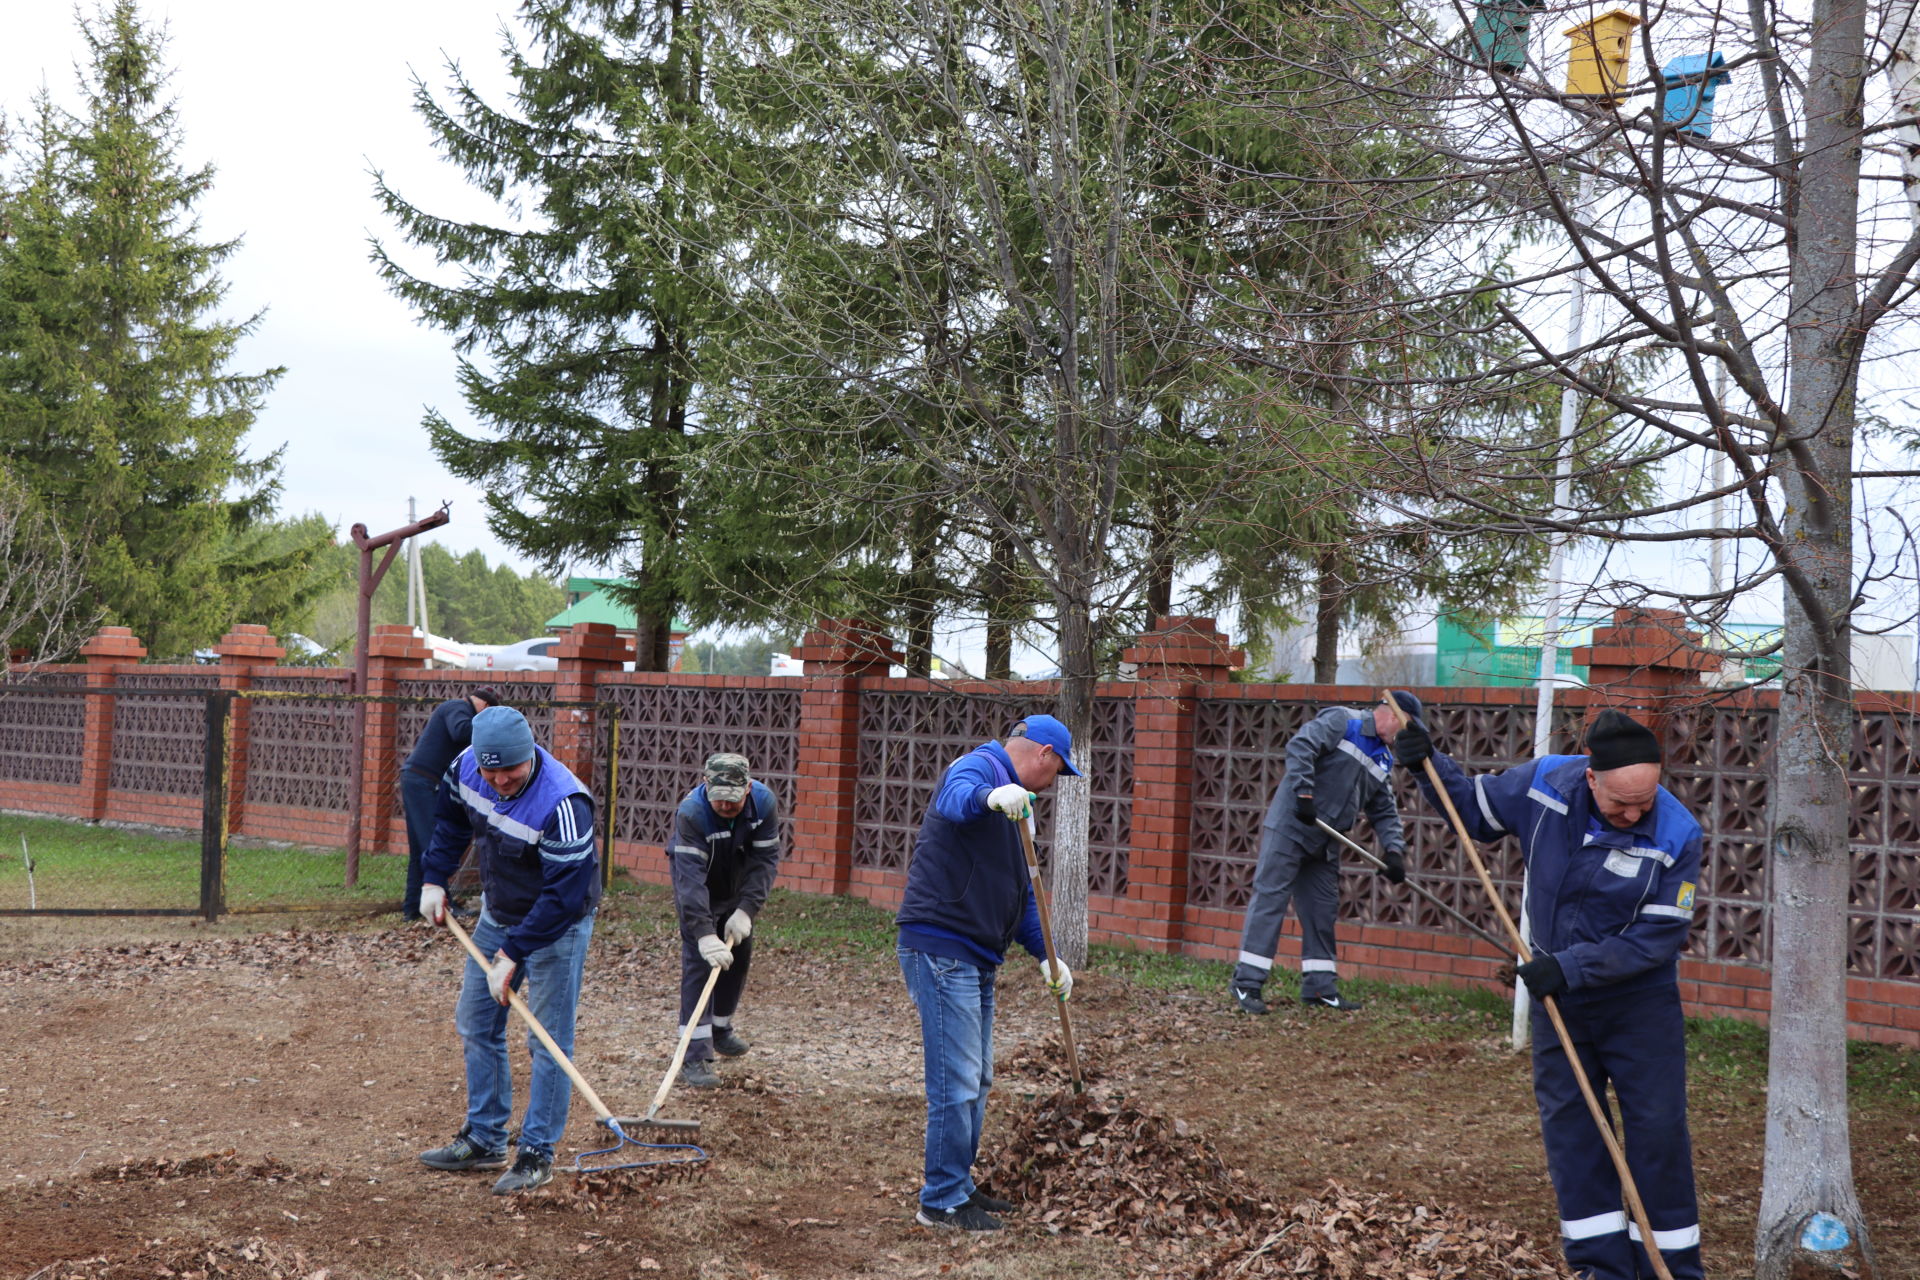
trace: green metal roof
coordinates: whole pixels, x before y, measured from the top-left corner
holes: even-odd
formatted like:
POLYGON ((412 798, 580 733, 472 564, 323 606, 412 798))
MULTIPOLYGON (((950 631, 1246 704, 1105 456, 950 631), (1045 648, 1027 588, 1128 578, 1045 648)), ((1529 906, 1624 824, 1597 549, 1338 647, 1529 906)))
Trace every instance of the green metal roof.
MULTIPOLYGON (((605 590, 597 590, 549 619, 546 624, 549 630, 565 630, 581 622, 610 624, 620 631, 633 631, 636 627, 636 617, 633 610, 617 601, 605 590)), ((671 624, 671 631, 682 632, 690 630, 690 624, 683 619, 675 618, 671 624)), ((600 581, 607 584, 618 583, 621 579, 605 579, 600 581)), ((570 585, 582 579, 570 579, 570 585)))

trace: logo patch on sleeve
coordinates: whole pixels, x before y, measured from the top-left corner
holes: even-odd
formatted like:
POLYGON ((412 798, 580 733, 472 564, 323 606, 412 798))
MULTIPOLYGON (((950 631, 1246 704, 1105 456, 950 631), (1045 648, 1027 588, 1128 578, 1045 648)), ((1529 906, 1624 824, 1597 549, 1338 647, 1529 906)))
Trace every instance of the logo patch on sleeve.
POLYGON ((1691 910, 1694 904, 1695 890, 1696 886, 1689 882, 1682 882, 1677 895, 1676 905, 1681 908, 1691 910))

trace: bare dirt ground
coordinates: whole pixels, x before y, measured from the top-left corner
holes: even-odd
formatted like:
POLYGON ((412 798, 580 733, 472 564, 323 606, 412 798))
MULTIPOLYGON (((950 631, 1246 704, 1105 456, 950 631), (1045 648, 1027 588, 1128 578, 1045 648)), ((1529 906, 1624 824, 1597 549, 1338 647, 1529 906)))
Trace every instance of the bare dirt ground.
MULTIPOLYGON (((700 1118, 711 1163, 684 1180, 557 1179, 539 1194, 505 1200, 487 1194, 493 1174, 449 1175, 423 1169, 414 1156, 459 1128, 465 1096, 451 1010, 460 959, 450 938, 384 921, 324 929, 115 921, 8 923, 0 934, 0 1133, 0 1277, 366 1280, 654 1276, 728 1280, 943 1276, 992 1278, 1226 1274, 1195 1239, 1146 1241, 1123 1226, 1155 1211, 1197 1214, 1242 1193, 1275 1222, 1312 1200, 1350 1247, 1304 1276, 1550 1276, 1518 1264, 1413 1270, 1367 1234, 1391 1219, 1409 1240, 1436 1224, 1490 1256, 1553 1255, 1554 1219, 1523 1060, 1505 1051, 1481 1014, 1409 996, 1346 1017, 1296 1010, 1257 1020, 1230 1013, 1222 993, 1156 989, 1092 971, 1075 988, 1076 1027, 1103 1106, 1167 1141, 1217 1149, 1221 1176, 1179 1208, 1124 1190, 1172 1173, 1124 1166, 1148 1148, 1101 1143, 1113 1204, 1093 1207, 1069 1194, 1077 1175, 1055 1171, 1000 1236, 952 1238, 912 1224, 922 1118, 915 1016, 888 955, 819 943, 782 944, 780 915, 806 909, 790 898, 764 917, 741 1029, 754 1052, 722 1066, 723 1089, 675 1092, 664 1113, 700 1118)), ((611 901, 595 940, 578 1038, 578 1063, 616 1112, 644 1111, 673 1045, 674 941, 659 903, 624 895, 611 901)), ((1758 1191, 1763 1099, 1757 1086, 1695 1081, 1693 1115, 1711 1276, 1744 1276, 1758 1191)), ((1032 1132, 1054 1089, 1054 1016, 1028 963, 1005 975, 996 1044, 1001 1064, 985 1147, 1033 1160, 1032 1132)), ((1855 1111, 1856 1171, 1886 1276, 1920 1275, 1920 1142, 1912 1109, 1890 1106, 1855 1111)), ((591 1113, 577 1100, 562 1159, 596 1142, 591 1113)), ((1262 1268, 1280 1256, 1276 1231, 1262 1268)))

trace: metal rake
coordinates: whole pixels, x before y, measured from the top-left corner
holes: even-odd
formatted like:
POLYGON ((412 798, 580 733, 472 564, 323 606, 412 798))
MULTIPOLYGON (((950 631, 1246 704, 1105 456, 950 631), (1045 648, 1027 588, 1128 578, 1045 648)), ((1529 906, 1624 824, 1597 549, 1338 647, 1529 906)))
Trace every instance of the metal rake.
MULTIPOLYGON (((596 1173, 632 1169, 698 1165, 710 1159, 704 1147, 685 1142, 649 1143, 632 1137, 528 1008, 519 993, 509 989, 509 1006, 520 1016, 598 1116, 598 1121, 615 1139, 613 1146, 577 1153, 571 1171, 581 1173, 596 1173), (621 1158, 628 1148, 659 1154, 651 1158, 621 1158), (587 1164, 599 1158, 611 1158, 608 1163, 587 1164)), ((461 925, 449 913, 444 923, 483 971, 490 967, 487 959, 461 925)), ((698 1132, 699 1121, 647 1119, 629 1120, 625 1123, 681 1132, 698 1132)))

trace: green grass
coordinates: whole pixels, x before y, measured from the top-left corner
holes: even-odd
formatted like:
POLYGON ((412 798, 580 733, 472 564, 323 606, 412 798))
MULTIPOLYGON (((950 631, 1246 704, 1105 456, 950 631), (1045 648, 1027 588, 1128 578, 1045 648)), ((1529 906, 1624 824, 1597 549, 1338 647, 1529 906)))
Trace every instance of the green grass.
MULTIPOLYGON (((132 909, 195 908, 199 904, 201 851, 198 838, 53 819, 0 816, 0 908, 132 909), (22 850, 22 837, 33 860, 32 893, 22 850)), ((230 909, 316 905, 350 909, 399 900, 404 888, 405 858, 382 855, 362 857, 357 888, 345 889, 345 853, 265 846, 238 841, 230 843, 225 876, 226 899, 230 909)))

